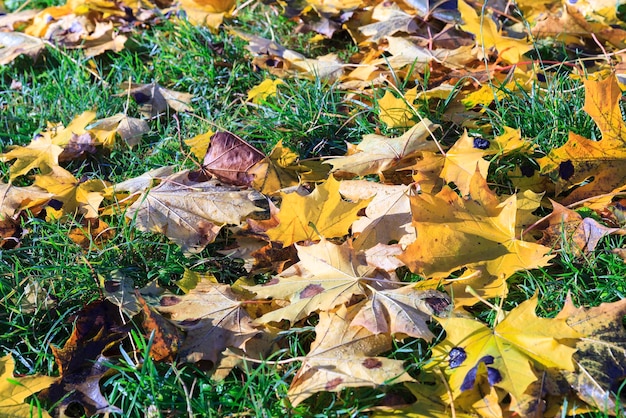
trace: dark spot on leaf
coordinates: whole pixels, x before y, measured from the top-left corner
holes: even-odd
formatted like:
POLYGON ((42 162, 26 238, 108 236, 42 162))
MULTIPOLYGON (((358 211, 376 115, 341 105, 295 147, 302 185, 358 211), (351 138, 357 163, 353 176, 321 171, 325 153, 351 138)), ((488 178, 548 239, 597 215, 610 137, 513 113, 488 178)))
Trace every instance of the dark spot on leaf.
POLYGON ((382 367, 382 363, 380 360, 373 358, 368 358, 363 361, 362 365, 368 369, 373 369, 382 367))
POLYGON ((148 102, 151 100, 151 96, 149 95, 147 95, 141 92, 133 92, 132 95, 135 101, 139 104, 143 104, 148 102))
POLYGON ((474 138, 473 145, 473 147, 479 149, 484 150, 490 147, 490 142, 487 140, 483 138, 477 137, 478 138, 474 138))
POLYGON ((485 355, 487 356, 484 356, 479 360, 477 364, 481 362, 485 363, 487 365, 493 364, 494 362, 494 357, 490 355, 485 355))
POLYGON ((164 296, 160 301, 161 306, 171 306, 177 304, 181 302, 181 299, 175 296, 164 296))
POLYGON ((489 384, 492 386, 502 381, 502 377, 499 371, 496 369, 492 367, 487 367, 487 375, 489 384))
POLYGON ((444 297, 431 297, 423 299, 432 310, 434 314, 439 315, 443 312, 449 311, 450 304, 450 300, 444 297))
POLYGON ((317 284, 311 284, 307 286, 306 285, 305 289, 300 292, 300 298, 304 299, 305 298, 310 298, 318 294, 323 293, 324 289, 321 285, 317 284))
POLYGON ((458 367, 466 360, 467 356, 465 350, 461 347, 455 347, 450 350, 449 357, 449 364, 450 368, 454 368, 458 367))
POLYGON ((56 210, 60 210, 62 208, 63 204, 64 203, 56 199, 51 199, 48 203, 49 206, 56 210))
POLYGON ((567 180, 573 176, 574 172, 574 167, 571 161, 567 161, 561 162, 561 163, 559 167, 559 175, 563 180, 567 180))
POLYGON ((325 386, 325 390, 330 391, 331 391, 339 386, 343 381, 343 379, 338 377, 327 382, 325 386))
POLYGON ((477 367, 475 366, 469 370, 462 383, 461 388, 460 386, 461 391, 464 391, 469 390, 473 388, 475 383, 477 371, 477 367))
POLYGON ((531 164, 525 163, 520 166, 521 174, 526 177, 531 177, 533 176, 535 172, 535 169, 531 164))

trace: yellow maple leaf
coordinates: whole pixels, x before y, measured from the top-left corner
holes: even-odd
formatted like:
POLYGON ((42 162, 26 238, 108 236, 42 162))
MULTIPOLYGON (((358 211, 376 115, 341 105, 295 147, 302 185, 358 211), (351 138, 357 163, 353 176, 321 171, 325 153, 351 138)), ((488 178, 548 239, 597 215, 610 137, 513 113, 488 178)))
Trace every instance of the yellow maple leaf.
POLYGON ((490 15, 484 16, 479 16, 475 10, 463 0, 459 0, 458 7, 460 13, 465 24, 461 25, 461 30, 474 34, 476 38, 477 45, 487 50, 494 48, 499 52, 499 56, 505 61, 511 64, 519 62, 522 55, 530 50, 534 47, 524 40, 507 37, 502 35, 490 15))
POLYGON ((311 170, 307 167, 297 163, 299 156, 279 141, 270 153, 270 154, 250 168, 247 173, 254 176, 252 186, 263 194, 270 195, 286 187, 295 186, 300 183, 300 174, 311 170))
POLYGON ((297 193, 281 193, 282 201, 278 217, 280 223, 277 227, 268 230, 267 235, 273 241, 281 241, 285 247, 300 241, 313 240, 318 240, 322 237, 327 238, 340 237, 346 235, 351 225, 358 217, 357 213, 368 205, 370 199, 362 200, 356 203, 344 201, 339 192, 339 182, 331 176, 322 184, 318 185, 312 193, 306 196, 302 196, 297 193))
POLYGON ((50 138, 53 144, 63 147, 69 144, 73 135, 79 135, 83 134, 87 131, 86 128, 89 123, 95 119, 96 115, 95 111, 86 111, 74 118, 67 127, 62 127, 64 126, 59 124, 57 125, 48 123, 48 129, 40 134, 45 138, 50 138))
POLYGON ((61 202, 62 206, 58 209, 51 207, 46 208, 48 217, 58 218, 64 215, 77 212, 84 215, 88 218, 97 218, 99 205, 103 199, 103 191, 107 187, 107 183, 101 180, 78 180, 68 171, 60 167, 55 167, 49 175, 37 175, 34 184, 53 194, 55 199, 61 202))
POLYGON ((380 119, 390 128, 407 127, 413 126, 416 122, 411 119, 415 116, 415 110, 411 107, 417 96, 417 87, 414 87, 406 92, 403 97, 399 98, 394 95, 390 90, 386 90, 385 94, 378 102, 380 119))
POLYGON ((49 387, 57 378, 45 376, 35 376, 17 377, 13 376, 15 363, 10 354, 0 359, 0 417, 27 417, 32 416, 51 417, 44 409, 24 403, 25 399, 37 392, 49 387))
POLYGON ((511 196, 502 202, 489 190, 483 177, 477 172, 470 187, 470 195, 468 199, 460 198, 457 193, 446 187, 436 195, 422 194, 410 197, 413 220, 417 233, 417 240, 407 247, 405 254, 399 257, 403 261, 414 271, 429 277, 444 277, 463 267, 474 268, 483 266, 487 274, 497 278, 508 277, 518 270, 529 269, 547 265, 552 256, 546 256, 550 249, 541 245, 523 240, 517 237, 517 215, 518 207, 516 195, 511 196))
POLYGON ((543 174, 549 174, 556 184, 557 194, 575 186, 579 186, 559 202, 565 205, 605 193, 609 193, 618 187, 623 185, 626 180, 626 124, 623 119, 620 108, 621 94, 615 75, 609 77, 600 81, 586 80, 584 85, 586 95, 584 109, 592 118, 599 128, 602 134, 602 140, 598 141, 592 140, 570 132, 568 141, 562 146, 553 150, 545 157, 538 160, 543 174))
POLYGON ((224 17, 230 14, 236 5, 236 0, 181 0, 181 7, 187 14, 187 18, 193 25, 205 25, 214 30, 215 30, 222 24, 224 17))
POLYGON ((285 83, 279 79, 273 80, 269 79, 265 79, 258 85, 252 88, 248 93, 247 100, 252 102, 256 104, 259 104, 276 95, 278 85, 285 83))
POLYGON ((480 145, 477 145, 477 139, 470 137, 466 130, 459 140, 446 152, 443 169, 440 176, 448 182, 453 182, 458 188, 462 195, 467 195, 470 190, 470 183, 474 173, 478 170, 483 177, 487 176, 490 163, 482 158, 487 154, 480 145))
POLYGON ((9 171, 11 180, 26 174, 33 169, 39 169, 41 173, 49 173, 54 167, 58 167, 58 161, 59 155, 63 152, 63 148, 53 143, 50 137, 36 137, 29 145, 15 147, 0 156, 1 161, 6 161, 17 160, 11 166, 9 171))
POLYGON ((535 370, 545 370, 551 368, 573 371, 575 367, 572 356, 576 350, 573 346, 582 335, 569 326, 564 319, 552 319, 536 317, 535 311, 538 299, 536 295, 504 315, 504 317, 493 329, 474 319, 455 317, 438 320, 445 329, 447 336, 445 340, 433 348, 433 358, 430 367, 443 367, 448 378, 451 391, 457 397, 463 392, 472 390, 482 367, 490 385, 504 389, 513 396, 513 403, 522 398, 527 388, 538 379, 535 370))
POLYGON ((194 136, 194 137, 184 140, 184 143, 190 147, 193 155, 200 160, 204 160, 212 136, 214 135, 214 131, 208 131, 208 132, 194 136))

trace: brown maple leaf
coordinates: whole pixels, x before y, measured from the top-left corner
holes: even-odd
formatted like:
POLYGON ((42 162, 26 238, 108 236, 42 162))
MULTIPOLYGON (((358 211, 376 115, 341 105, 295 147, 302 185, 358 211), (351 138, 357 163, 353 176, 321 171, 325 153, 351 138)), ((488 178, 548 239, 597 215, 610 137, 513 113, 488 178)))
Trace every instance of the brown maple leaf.
POLYGON ((237 136, 229 132, 217 132, 211 137, 208 149, 204 158, 203 169, 214 175, 220 180, 226 183, 241 186, 250 186, 254 177, 247 172, 251 168, 265 157, 261 152, 257 150, 245 141, 237 136))

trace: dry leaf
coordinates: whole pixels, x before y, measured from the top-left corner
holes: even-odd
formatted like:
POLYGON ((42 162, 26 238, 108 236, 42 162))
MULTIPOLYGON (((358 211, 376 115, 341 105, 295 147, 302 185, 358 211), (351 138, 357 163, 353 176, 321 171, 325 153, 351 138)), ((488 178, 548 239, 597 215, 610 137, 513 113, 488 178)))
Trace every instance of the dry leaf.
POLYGON ((251 185, 253 179, 252 175, 248 174, 248 170, 264 158, 263 154, 245 141, 232 133, 226 132, 216 132, 210 139, 210 143, 203 162, 203 169, 214 175, 220 180, 226 183, 240 186, 251 185))

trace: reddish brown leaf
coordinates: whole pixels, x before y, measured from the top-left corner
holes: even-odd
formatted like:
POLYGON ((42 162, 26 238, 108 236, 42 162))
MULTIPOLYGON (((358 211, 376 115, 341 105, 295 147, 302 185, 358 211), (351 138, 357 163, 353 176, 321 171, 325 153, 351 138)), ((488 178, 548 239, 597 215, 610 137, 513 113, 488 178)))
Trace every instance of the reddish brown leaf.
POLYGON ((250 185, 254 179, 254 176, 247 173, 249 169, 260 161, 266 157, 263 154, 239 137, 229 132, 217 132, 211 138, 209 147, 204 159, 203 165, 204 169, 214 175, 220 180, 229 184, 238 185, 250 185))

